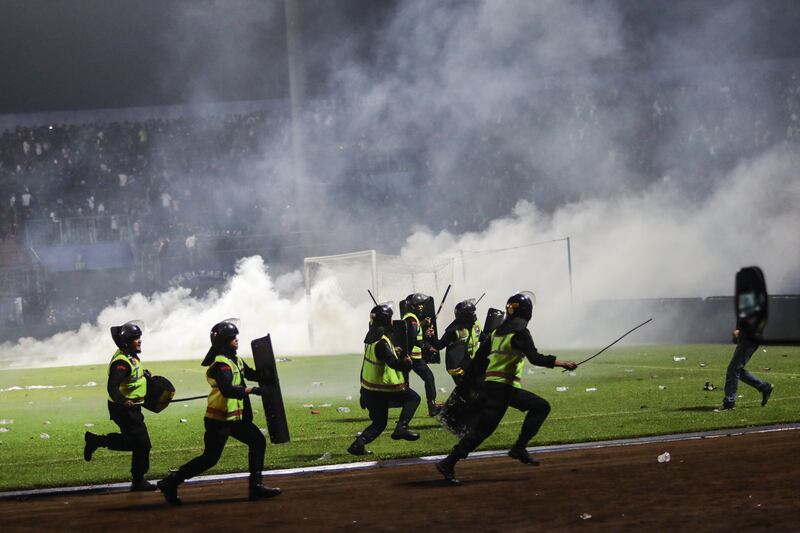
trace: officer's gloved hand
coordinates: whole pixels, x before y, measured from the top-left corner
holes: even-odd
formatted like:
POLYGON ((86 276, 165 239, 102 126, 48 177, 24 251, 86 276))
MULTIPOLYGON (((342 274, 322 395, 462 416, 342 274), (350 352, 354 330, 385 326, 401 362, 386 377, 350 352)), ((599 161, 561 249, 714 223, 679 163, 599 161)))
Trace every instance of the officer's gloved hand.
POLYGON ((259 396, 263 396, 264 392, 260 387, 251 387, 250 392, 250 394, 259 396))

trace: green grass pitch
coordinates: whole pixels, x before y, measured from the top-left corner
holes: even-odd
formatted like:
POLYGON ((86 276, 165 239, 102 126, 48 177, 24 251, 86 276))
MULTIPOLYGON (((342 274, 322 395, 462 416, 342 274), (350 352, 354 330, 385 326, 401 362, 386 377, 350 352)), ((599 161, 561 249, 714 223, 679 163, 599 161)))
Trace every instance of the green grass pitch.
MULTIPOLYGON (((760 347, 747 368, 777 387, 767 407, 760 407, 760 393, 741 383, 736 411, 716 413, 711 410, 721 403, 725 371, 734 347, 730 345, 676 345, 613 348, 572 374, 555 369, 545 369, 525 364, 523 386, 546 398, 552 405, 551 415, 531 445, 576 442, 800 421, 800 347, 760 347), (720 388, 711 392, 704 390, 705 381, 720 388)), ((130 454, 99 449, 90 463, 82 460, 84 430, 102 433, 118 431, 108 418, 105 387, 106 365, 23 370, 0 371, 0 490, 124 481, 129 480, 130 454)), ((292 438, 291 443, 267 446, 266 469, 308 466, 361 460, 345 453, 354 436, 368 425, 367 415, 358 406, 360 355, 295 357, 277 364, 292 438), (349 408, 350 412, 338 412, 339 407, 349 408)), ((144 411, 152 442, 150 478, 156 479, 202 452, 204 399, 173 404, 160 414, 144 411)), ((430 417, 422 404, 411 426, 423 436, 416 442, 392 441, 388 435, 399 410, 392 410, 388 431, 369 446, 376 454, 368 458, 386 459, 447 453, 457 440, 430 417)), ((206 394, 209 388, 198 360, 148 362, 145 352, 143 365, 153 373, 168 377, 176 387, 178 397, 206 394)), ((482 444, 481 450, 508 448, 515 439, 523 416, 511 408, 496 432, 482 444)), ((246 447, 231 439, 218 465, 207 473, 246 471, 246 447)), ((441 402, 454 387, 442 365, 433 365, 441 402)), ((585 357, 584 351, 556 351, 559 357, 579 360, 585 357)), ((257 425, 266 426, 259 401, 254 402, 257 425)), ((412 373, 411 386, 424 397, 422 382, 412 373)))

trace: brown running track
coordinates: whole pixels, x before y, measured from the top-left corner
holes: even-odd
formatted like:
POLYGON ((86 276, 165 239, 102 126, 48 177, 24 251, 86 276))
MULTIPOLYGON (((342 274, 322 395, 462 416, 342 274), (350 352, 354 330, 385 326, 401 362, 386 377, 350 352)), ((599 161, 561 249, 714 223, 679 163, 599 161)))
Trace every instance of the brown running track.
POLYGON ((432 464, 371 468, 339 472, 267 476, 265 482, 283 487, 284 493, 275 499, 247 502, 245 479, 182 485, 182 507, 167 506, 160 493, 130 493, 74 494, 32 498, 25 500, 0 500, 0 530, 5 531, 135 531, 139 533, 191 531, 332 531, 336 530, 399 531, 422 528, 428 531, 667 531, 800 531, 800 431, 782 431, 693 440, 547 453, 540 455, 540 467, 525 466, 507 457, 463 461, 456 467, 462 486, 446 486, 432 464), (658 464, 656 457, 668 450, 672 461, 658 464))

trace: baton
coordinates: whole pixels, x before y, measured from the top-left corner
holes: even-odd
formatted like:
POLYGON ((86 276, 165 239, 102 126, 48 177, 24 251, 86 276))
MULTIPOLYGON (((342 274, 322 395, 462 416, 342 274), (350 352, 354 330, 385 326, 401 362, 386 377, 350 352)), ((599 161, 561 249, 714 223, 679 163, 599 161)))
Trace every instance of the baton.
MULTIPOLYGON (((596 357, 609 348, 637 329, 645 325, 653 320, 653 318, 651 318, 636 326, 618 338, 610 344, 595 354, 588 358, 576 364, 579 365, 587 362, 596 357)), ((564 369, 562 372, 568 371, 568 369, 564 369)))
POLYGON ((478 303, 482 300, 486 293, 484 292, 475 303, 475 305, 476 307, 478 303))
POLYGON ((375 306, 377 306, 379 305, 372 293, 370 289, 367 289, 367 291, 369 294, 371 298, 374 303, 375 306))
POLYGON ((204 398, 208 398, 208 395, 201 395, 203 396, 198 396, 183 398, 172 399, 169 403, 172 403, 182 401, 186 401, 204 398))
POLYGON ((444 303, 449 293, 452 284, 448 284, 448 286, 440 303, 440 305, 434 317, 434 318, 438 318, 438 313, 439 315, 441 311, 444 303))

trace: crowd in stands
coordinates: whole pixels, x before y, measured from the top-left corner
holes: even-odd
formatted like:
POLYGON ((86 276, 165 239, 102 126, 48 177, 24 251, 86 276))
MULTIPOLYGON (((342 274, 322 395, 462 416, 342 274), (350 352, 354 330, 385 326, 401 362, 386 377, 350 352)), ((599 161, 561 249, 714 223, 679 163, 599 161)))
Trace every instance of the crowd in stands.
MULTIPOLYGON (((253 165, 264 157, 263 146, 282 142, 290 150, 286 112, 256 111, 241 114, 14 127, 0 133, 0 268, 10 268, 22 242, 33 238, 45 244, 123 240, 131 243, 138 257, 164 257, 181 253, 191 262, 201 242, 263 233, 267 217, 277 240, 290 224, 268 212, 263 190, 277 171, 269 164, 253 165), (235 193, 235 210, 225 199, 235 193)), ((625 133, 625 141, 642 173, 659 173, 659 161, 702 161, 689 156, 694 150, 716 164, 725 158, 735 158, 779 142, 800 142, 800 70, 794 64, 761 74, 758 83, 715 82, 705 86, 684 86, 670 82, 644 89, 615 82, 601 88, 580 84, 571 88, 571 104, 562 109, 542 109, 535 100, 563 87, 544 88, 531 96, 530 123, 546 125, 557 119, 568 134, 567 141, 579 152, 584 133, 608 120, 603 114, 637 97, 640 101, 638 126, 625 133), (770 106, 754 105, 762 99, 770 106)), ((317 159, 311 172, 324 174, 328 151, 340 158, 338 193, 342 203, 351 199, 354 191, 376 207, 386 205, 391 180, 401 180, 413 199, 413 189, 428 169, 425 151, 436 145, 436 138, 421 140, 418 146, 399 146, 397 153, 376 152, 370 139, 316 145, 317 159)), ((468 166, 506 184, 532 179, 530 169, 493 143, 493 131, 480 131, 481 141, 470 147, 468 166)), ((43 321, 58 321, 57 315, 83 316, 96 311, 96 304, 69 296, 59 311, 50 304, 53 298, 14 294, 12 287, 0 287, 0 297, 13 303, 15 298, 41 299, 43 321)), ((310 138, 335 139, 335 113, 323 107, 310 138)), ((493 127, 504 130, 521 126, 519 116, 499 117, 493 127)), ((474 225, 497 214, 483 212, 480 205, 464 212, 476 218, 465 222, 474 225)), ((497 194, 516 188, 497 185, 497 194)), ((432 201, 421 210, 432 209, 432 201)))

